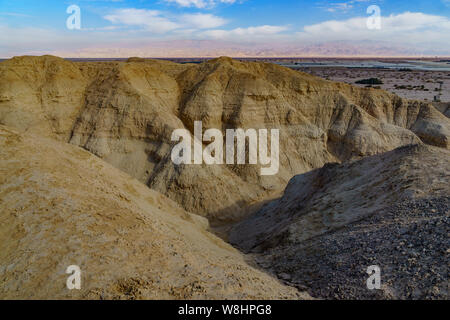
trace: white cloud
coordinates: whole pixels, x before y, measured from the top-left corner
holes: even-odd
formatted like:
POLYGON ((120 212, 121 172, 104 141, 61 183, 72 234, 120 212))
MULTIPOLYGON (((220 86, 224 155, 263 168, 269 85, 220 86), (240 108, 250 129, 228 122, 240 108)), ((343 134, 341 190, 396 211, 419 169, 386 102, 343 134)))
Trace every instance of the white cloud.
POLYGON ((330 12, 337 12, 337 11, 346 13, 347 12, 355 7, 355 5, 366 2, 371 1, 369 0, 347 0, 349 1, 334 2, 328 3, 320 8, 324 9, 330 12))
POLYGON ((193 6, 199 8, 204 8, 208 6, 209 0, 208 2, 204 0, 164 0, 167 2, 176 3, 181 6, 184 7, 189 7, 193 6))
POLYGON ((218 29, 214 30, 208 30, 201 33, 201 35, 208 38, 217 39, 225 39, 242 40, 253 39, 270 36, 276 35, 284 31, 288 30, 288 27, 282 26, 262 25, 264 26, 259 26, 244 28, 237 28, 230 30, 222 30, 218 29))
POLYGON ((165 0, 166 2, 175 3, 183 7, 190 7, 205 8, 212 7, 218 3, 223 3, 232 4, 236 2, 236 0, 165 0))
POLYGON ((215 16, 211 14, 205 14, 197 13, 195 14, 186 14, 182 16, 180 20, 185 24, 191 27, 201 29, 205 29, 216 28, 222 26, 228 22, 224 19, 220 17, 215 16))
POLYGON ((189 30, 217 28, 227 23, 227 20, 211 14, 204 14, 200 13, 179 15, 165 15, 161 12, 155 10, 137 9, 130 8, 132 9, 121 9, 117 10, 112 14, 104 16, 105 19, 115 24, 120 24, 130 26, 136 26, 141 27, 150 32, 161 34, 177 30, 179 31, 183 29, 189 30))
POLYGON ((359 17, 343 20, 332 20, 306 26, 300 32, 294 33, 288 26, 266 25, 229 29, 221 27, 227 23, 225 19, 213 15, 196 13, 187 15, 173 14, 153 10, 123 9, 112 12, 104 18, 114 24, 100 28, 84 29, 77 31, 71 31, 63 29, 19 28, 0 24, 0 57, 28 54, 58 53, 65 49, 65 57, 78 52, 85 52, 85 56, 98 49, 97 53, 109 56, 146 55, 152 56, 202 54, 213 42, 220 46, 220 54, 236 55, 243 54, 255 55, 287 56, 309 54, 336 55, 369 54, 378 55, 414 55, 418 54, 450 56, 450 17, 433 15, 417 12, 410 12, 382 17, 380 30, 369 30, 366 25, 367 17, 359 17), (181 41, 202 40, 195 43, 195 47, 209 39, 203 48, 188 47, 181 41), (161 44, 159 51, 154 51, 154 41, 168 41, 161 44), (140 46, 148 45, 153 44, 143 51, 139 51, 140 46), (170 41, 174 43, 173 48, 167 45, 170 41))
POLYGON ((24 17, 28 18, 33 16, 25 14, 20 13, 10 12, 2 12, 1 14, 0 12, 0 16, 4 16, 19 17, 24 17))
POLYGON ((130 8, 132 9, 121 9, 114 12, 114 14, 104 16, 105 19, 113 23, 117 24, 121 24, 135 26, 143 26, 147 30, 154 33, 164 33, 182 27, 176 23, 161 15, 161 11, 154 10, 136 9, 130 8))
POLYGON ((413 46, 415 45, 420 46, 427 43, 435 42, 440 43, 439 48, 444 45, 450 43, 450 19, 446 17, 426 14, 418 12, 406 12, 401 14, 384 17, 381 18, 381 30, 369 30, 367 27, 367 17, 361 17, 344 20, 332 20, 312 25, 305 26, 302 32, 297 33, 298 38, 304 40, 337 41, 345 40, 358 41, 370 40, 375 41, 388 41, 394 43, 407 43, 413 46))
POLYGON ((340 11, 347 12, 348 10, 353 8, 353 5, 348 3, 334 3, 336 4, 331 4, 330 7, 326 8, 327 11, 331 12, 340 11))

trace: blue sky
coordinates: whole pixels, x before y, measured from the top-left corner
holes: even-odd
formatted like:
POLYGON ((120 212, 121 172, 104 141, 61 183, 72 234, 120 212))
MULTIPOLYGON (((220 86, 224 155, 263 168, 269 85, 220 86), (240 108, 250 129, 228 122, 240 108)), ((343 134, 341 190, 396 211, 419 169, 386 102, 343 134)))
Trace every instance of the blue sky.
POLYGON ((344 55, 441 55, 450 56, 450 0, 413 0, 409 1, 379 0, 296 1, 242 0, 159 0, 155 1, 139 0, 52 0, 48 1, 30 0, 0 0, 0 57, 24 54, 58 54, 64 56, 124 56, 135 55, 158 56, 189 56, 226 54, 235 56, 344 55), (68 30, 66 26, 67 15, 66 10, 69 5, 78 5, 81 11, 81 30, 68 30), (369 16, 366 11, 370 5, 377 5, 381 11, 381 29, 368 30, 366 23, 369 16))

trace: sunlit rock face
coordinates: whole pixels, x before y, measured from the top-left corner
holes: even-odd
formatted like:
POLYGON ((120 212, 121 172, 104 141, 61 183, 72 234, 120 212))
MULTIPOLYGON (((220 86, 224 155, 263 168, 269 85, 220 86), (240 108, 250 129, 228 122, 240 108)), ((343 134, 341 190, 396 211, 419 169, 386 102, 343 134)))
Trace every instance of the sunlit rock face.
POLYGON ((428 103, 405 100, 382 90, 358 88, 341 83, 332 82, 272 64, 259 62, 241 62, 223 57, 200 64, 178 64, 164 61, 134 58, 123 62, 71 62, 51 56, 14 58, 0 63, 0 123, 20 130, 56 138, 82 147, 175 201, 188 211, 208 217, 213 224, 241 219, 247 206, 264 200, 282 192, 292 176, 322 167, 325 163, 342 161, 385 152, 400 146, 422 142, 448 149, 449 119, 428 103), (260 176, 261 165, 174 165, 170 156, 174 143, 170 137, 175 129, 187 129, 194 134, 194 121, 202 121, 204 130, 215 127, 223 132, 230 128, 279 129, 279 170, 275 176, 260 176))

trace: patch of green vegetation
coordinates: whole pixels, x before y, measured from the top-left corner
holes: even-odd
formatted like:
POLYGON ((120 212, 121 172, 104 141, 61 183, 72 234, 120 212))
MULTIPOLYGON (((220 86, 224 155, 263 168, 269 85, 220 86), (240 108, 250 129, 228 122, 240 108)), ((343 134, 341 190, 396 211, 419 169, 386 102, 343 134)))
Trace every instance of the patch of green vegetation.
POLYGON ((365 79, 359 80, 354 83, 358 84, 375 85, 379 85, 383 84, 382 80, 381 80, 378 78, 368 78, 370 79, 365 79))

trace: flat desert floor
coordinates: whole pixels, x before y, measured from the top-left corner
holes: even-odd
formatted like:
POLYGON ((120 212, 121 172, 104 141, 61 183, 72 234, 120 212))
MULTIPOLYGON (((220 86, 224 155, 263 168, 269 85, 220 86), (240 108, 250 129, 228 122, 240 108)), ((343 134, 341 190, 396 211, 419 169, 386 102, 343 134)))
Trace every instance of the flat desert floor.
POLYGON ((421 100, 433 101, 434 96, 438 95, 440 86, 439 82, 443 81, 441 100, 444 102, 450 102, 450 72, 444 71, 424 71, 420 70, 406 71, 386 69, 362 68, 344 68, 316 67, 312 68, 303 68, 298 70, 329 80, 343 82, 361 87, 367 86, 363 84, 355 84, 356 81, 369 78, 379 78, 383 83, 380 88, 396 94, 403 98, 421 100))

